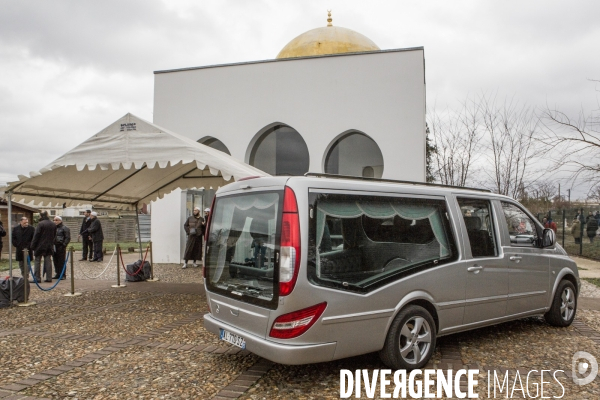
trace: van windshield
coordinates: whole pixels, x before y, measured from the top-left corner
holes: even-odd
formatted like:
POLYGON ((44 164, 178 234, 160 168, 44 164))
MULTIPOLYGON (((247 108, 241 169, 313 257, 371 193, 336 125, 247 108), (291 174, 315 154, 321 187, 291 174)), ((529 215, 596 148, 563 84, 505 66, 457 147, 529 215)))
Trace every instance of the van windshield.
POLYGON ((216 199, 208 238, 205 265, 207 269, 207 287, 211 290, 235 298, 242 298, 247 302, 266 305, 274 300, 275 288, 275 254, 278 244, 278 231, 282 192, 262 192, 249 194, 220 197, 216 199))
POLYGON ((444 200, 418 198, 384 197, 338 194, 317 194, 312 207, 312 218, 309 235, 309 265, 308 272, 309 280, 318 285, 365 292, 399 278, 456 259, 457 254, 444 200))

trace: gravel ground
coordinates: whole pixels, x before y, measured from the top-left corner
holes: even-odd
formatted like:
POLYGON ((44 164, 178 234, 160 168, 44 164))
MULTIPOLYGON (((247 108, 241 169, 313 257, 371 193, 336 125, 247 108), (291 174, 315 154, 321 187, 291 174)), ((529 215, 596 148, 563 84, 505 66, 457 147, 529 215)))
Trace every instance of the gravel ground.
POLYGON ((33 337, 21 337, 14 335, 0 338, 0 375, 2 384, 12 383, 22 379, 28 378, 31 375, 63 364, 68 361, 86 355, 104 346, 96 343, 86 343, 63 341, 45 338, 33 337))
MULTIPOLYGON (((117 346, 112 350, 69 371, 36 384, 18 393, 24 395, 61 399, 181 398, 200 399, 208 398, 231 386, 235 379, 260 359, 244 351, 235 355, 209 353, 209 349, 232 349, 203 328, 201 315, 208 311, 202 288, 201 268, 181 269, 180 265, 160 264, 155 266, 155 275, 160 279, 155 290, 137 291, 135 283, 124 289, 100 289, 115 280, 114 259, 106 274, 97 281, 90 281, 80 297, 62 297, 69 289, 67 280, 49 293, 32 288, 31 299, 37 302, 35 307, 0 309, 0 344, 0 386, 16 382, 36 373, 59 366, 99 350, 117 346), (77 338, 39 337, 46 334, 98 336, 110 340, 105 343, 77 338), (165 282, 198 284, 198 294, 181 294, 176 288, 190 285, 160 285, 165 282), (39 336, 6 335, 6 331, 24 328, 39 336), (135 343, 126 343, 140 335, 135 343)), ((438 364, 444 360, 444 346, 455 345, 462 362, 481 366, 479 393, 481 398, 487 398, 487 368, 570 369, 574 351, 588 351, 600 359, 599 346, 572 327, 561 329, 551 327, 539 318, 528 318, 487 328, 440 338, 433 361, 438 364)), ((375 353, 327 363, 299 366, 274 365, 240 397, 246 399, 310 399, 339 398, 340 384, 340 369, 376 369, 385 368, 375 353)), ((574 385, 570 379, 564 377, 559 379, 566 389, 565 399, 598 399, 600 394, 597 382, 581 387, 574 385)), ((600 333, 600 311, 579 309, 576 318, 600 333)), ((82 279, 103 269, 97 263, 76 262, 75 278, 82 279)), ((581 296, 600 298, 600 289, 583 281, 581 296)), ((554 384, 545 395, 561 396, 560 387, 554 384)), ((125 263, 136 261, 138 254, 124 254, 125 263)))
POLYGON ((92 333, 103 337, 112 338, 128 338, 145 333, 153 329, 177 320, 177 316, 153 313, 136 313, 133 305, 132 310, 106 310, 101 312, 72 319, 66 324, 62 321, 54 324, 42 326, 39 330, 67 335, 86 335, 92 333))
POLYGON ((156 399, 208 399, 256 361, 257 357, 252 355, 242 356, 214 356, 209 354, 182 352, 163 349, 140 349, 123 350, 84 367, 67 373, 34 386, 22 393, 29 395, 57 398, 107 399, 151 398, 156 399))
POLYGON ((581 287, 580 296, 583 297, 600 298, 600 287, 597 286, 584 280, 581 280, 581 287))

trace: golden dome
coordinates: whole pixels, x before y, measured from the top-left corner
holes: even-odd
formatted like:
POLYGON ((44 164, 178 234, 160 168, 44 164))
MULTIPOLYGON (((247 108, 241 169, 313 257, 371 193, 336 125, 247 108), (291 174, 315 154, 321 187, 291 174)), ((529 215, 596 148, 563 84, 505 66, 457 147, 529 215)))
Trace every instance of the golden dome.
POLYGON ((288 43, 277 55, 276 59, 321 55, 345 53, 371 51, 381 50, 375 43, 365 36, 359 33, 349 29, 341 27, 334 27, 331 23, 331 15, 329 12, 328 26, 310 30, 298 36, 288 43))

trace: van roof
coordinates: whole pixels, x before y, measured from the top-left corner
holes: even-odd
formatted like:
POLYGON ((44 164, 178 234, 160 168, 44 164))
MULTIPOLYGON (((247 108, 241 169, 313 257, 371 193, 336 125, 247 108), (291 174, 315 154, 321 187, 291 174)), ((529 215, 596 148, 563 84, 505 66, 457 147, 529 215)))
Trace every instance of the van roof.
POLYGON ((433 194, 441 194, 463 192, 473 194, 485 194, 490 197, 511 199, 510 197, 494 193, 487 189, 454 186, 422 182, 358 177, 309 172, 302 176, 282 176, 249 178, 229 184, 219 190, 220 193, 235 191, 243 188, 274 187, 281 187, 299 180, 309 186, 322 187, 331 185, 338 190, 341 186, 350 185, 353 189, 359 187, 363 190, 375 190, 388 189, 391 187, 400 187, 410 189, 411 192, 415 190, 423 190, 428 193, 433 194))

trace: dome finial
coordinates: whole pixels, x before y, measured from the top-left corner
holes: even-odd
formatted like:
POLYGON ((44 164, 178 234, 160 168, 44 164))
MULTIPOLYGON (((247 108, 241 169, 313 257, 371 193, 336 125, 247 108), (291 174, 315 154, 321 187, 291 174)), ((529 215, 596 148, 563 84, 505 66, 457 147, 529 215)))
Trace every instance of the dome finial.
POLYGON ((327 26, 332 26, 331 10, 328 10, 328 17, 327 22, 328 22, 327 26))

